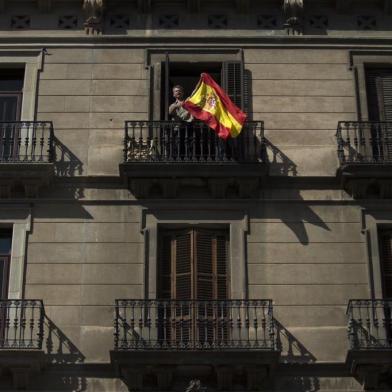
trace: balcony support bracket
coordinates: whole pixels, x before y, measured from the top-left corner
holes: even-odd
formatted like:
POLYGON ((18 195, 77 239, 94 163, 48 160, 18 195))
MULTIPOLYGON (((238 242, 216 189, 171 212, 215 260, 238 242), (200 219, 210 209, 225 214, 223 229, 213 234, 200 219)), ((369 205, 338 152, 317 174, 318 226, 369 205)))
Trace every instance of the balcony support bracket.
POLYGON ((18 390, 25 390, 29 388, 31 376, 38 374, 44 369, 45 355, 43 351, 19 350, 0 350, 0 374, 6 372, 11 373, 13 389, 18 390))
POLYGON ((391 382, 392 364, 390 359, 392 354, 391 349, 385 348, 387 349, 367 350, 349 350, 346 360, 346 363, 349 368, 351 373, 357 380, 363 384, 365 390, 376 390, 388 388, 392 388, 391 382))

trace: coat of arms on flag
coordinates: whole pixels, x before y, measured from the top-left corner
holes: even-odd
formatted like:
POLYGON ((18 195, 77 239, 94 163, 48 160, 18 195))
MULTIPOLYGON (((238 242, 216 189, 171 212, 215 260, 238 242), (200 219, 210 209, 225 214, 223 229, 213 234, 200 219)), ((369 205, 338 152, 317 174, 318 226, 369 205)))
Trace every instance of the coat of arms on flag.
POLYGON ((237 137, 240 133, 247 116, 244 112, 233 103, 226 93, 215 81, 208 73, 202 73, 199 81, 192 95, 183 103, 183 107, 197 119, 205 123, 217 133, 220 138, 225 139, 232 137, 237 137))

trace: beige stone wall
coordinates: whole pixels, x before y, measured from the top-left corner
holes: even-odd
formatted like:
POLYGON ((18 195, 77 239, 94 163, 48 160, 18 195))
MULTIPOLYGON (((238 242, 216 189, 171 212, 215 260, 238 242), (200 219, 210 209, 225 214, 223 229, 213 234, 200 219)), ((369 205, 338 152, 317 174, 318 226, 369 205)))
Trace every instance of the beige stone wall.
POLYGON ((59 141, 57 151, 58 156, 63 158, 65 168, 71 161, 80 163, 77 170, 72 170, 71 175, 118 175, 118 165, 123 158, 124 121, 129 120, 148 120, 148 89, 147 74, 143 62, 144 51, 140 49, 79 49, 49 49, 45 61, 44 69, 40 76, 38 106, 38 119, 54 121, 55 134, 59 141), (63 156, 62 149, 66 150, 63 156))
MULTIPOLYGON (((348 51, 343 49, 248 49, 244 51, 246 69, 252 74, 252 115, 254 120, 265 121, 266 135, 269 143, 270 171, 271 175, 287 175, 334 176, 338 165, 337 159, 335 134, 338 121, 357 119, 353 74, 348 68, 348 51)), ((53 120, 56 136, 59 140, 58 155, 61 156, 62 143, 66 150, 62 159, 66 162, 70 160, 79 161, 78 170, 74 170, 69 174, 80 175, 118 175, 118 164, 122 159, 124 120, 148 119, 149 92, 148 88, 147 71, 144 66, 144 49, 104 49, 78 48, 74 49, 49 49, 39 83, 38 118, 42 120, 53 120)))
MULTIPOLYGON (((334 176, 337 168, 336 140, 335 136, 338 120, 356 120, 355 88, 353 74, 348 68, 348 50, 314 49, 277 49, 245 49, 245 68, 251 72, 253 96, 253 119, 265 121, 266 138, 279 152, 275 151, 276 161, 270 166, 270 175, 334 176), (281 166, 290 166, 289 173, 281 166)), ((269 147, 270 161, 274 161, 273 148, 269 147)))
MULTIPOLYGON (((361 232, 360 211, 356 206, 334 204, 271 202, 251 204, 250 229, 247 239, 247 268, 250 298, 271 298, 274 302, 274 311, 283 348, 282 358, 288 357, 288 350, 293 351, 295 360, 308 362, 321 361, 344 361, 347 349, 347 326, 345 312, 349 299, 369 297, 369 289, 365 240, 361 232)), ((43 298, 48 320, 56 325, 66 337, 64 347, 72 343, 86 362, 107 362, 113 345, 113 305, 116 298, 144 298, 144 238, 140 231, 141 206, 110 204, 41 204, 35 206, 33 229, 28 239, 26 279, 26 298, 43 298)))

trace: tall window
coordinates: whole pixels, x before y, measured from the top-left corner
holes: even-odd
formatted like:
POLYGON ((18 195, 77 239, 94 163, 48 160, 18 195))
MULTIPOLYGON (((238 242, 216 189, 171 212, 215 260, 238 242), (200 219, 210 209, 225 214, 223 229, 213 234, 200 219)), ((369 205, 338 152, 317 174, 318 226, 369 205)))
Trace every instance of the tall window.
POLYGON ((387 68, 370 68, 366 69, 366 82, 368 102, 368 106, 369 120, 376 122, 391 122, 374 125, 371 130, 373 149, 373 153, 377 158, 392 159, 392 67, 387 68))
POLYGON ((180 62, 172 61, 168 55, 165 62, 159 65, 161 69, 161 86, 160 109, 160 119, 168 120, 168 109, 171 102, 173 102, 172 93, 172 88, 176 85, 180 85, 184 87, 186 97, 190 95, 197 84, 201 73, 205 72, 210 74, 215 80, 228 94, 234 103, 245 111, 249 111, 248 89, 247 74, 244 70, 243 63, 239 61, 211 62, 197 62, 193 61, 187 62, 180 62))
POLYGON ((8 293, 8 286, 9 272, 11 251, 12 235, 12 231, 8 229, 0 229, 0 299, 7 299, 8 293))
POLYGON ((22 100, 24 73, 24 69, 0 69, 0 121, 3 122, 19 121, 20 116, 22 100))
POLYGON ((164 299, 187 300, 223 300, 228 298, 228 234, 225 230, 192 229, 163 231, 160 238, 159 279, 158 293, 160 298, 164 299))
POLYGON ((383 294, 384 298, 392 298, 392 230, 385 230, 380 233, 381 263, 382 280, 383 294))

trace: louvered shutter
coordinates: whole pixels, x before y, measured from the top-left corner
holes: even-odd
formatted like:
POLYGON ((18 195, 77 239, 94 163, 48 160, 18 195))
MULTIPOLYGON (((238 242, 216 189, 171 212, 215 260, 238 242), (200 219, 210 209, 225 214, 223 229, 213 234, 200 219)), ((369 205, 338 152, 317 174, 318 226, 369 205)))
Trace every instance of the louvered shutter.
POLYGON ((239 108, 244 109, 244 76, 243 63, 240 61, 232 61, 230 62, 223 62, 222 71, 222 88, 226 91, 230 98, 239 108))
MULTIPOLYGON (((392 68, 370 68, 366 70, 366 81, 368 101, 369 120, 372 121, 392 122, 392 68)), ((373 143, 376 143, 373 148, 378 156, 385 159, 392 159, 392 124, 383 124, 378 127, 373 127, 372 132, 373 143)))
POLYGON ((381 236, 381 254, 382 256, 381 265, 383 284, 383 290, 384 298, 392 298, 392 231, 384 231, 381 236))

